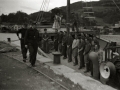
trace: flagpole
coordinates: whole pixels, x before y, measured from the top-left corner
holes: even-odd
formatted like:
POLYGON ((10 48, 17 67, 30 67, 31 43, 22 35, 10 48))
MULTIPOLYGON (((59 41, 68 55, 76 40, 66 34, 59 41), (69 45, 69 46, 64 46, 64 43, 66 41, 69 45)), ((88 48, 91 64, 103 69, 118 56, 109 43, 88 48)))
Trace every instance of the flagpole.
POLYGON ((66 14, 67 18, 67 32, 69 35, 70 29, 70 0, 67 0, 67 16, 66 14))

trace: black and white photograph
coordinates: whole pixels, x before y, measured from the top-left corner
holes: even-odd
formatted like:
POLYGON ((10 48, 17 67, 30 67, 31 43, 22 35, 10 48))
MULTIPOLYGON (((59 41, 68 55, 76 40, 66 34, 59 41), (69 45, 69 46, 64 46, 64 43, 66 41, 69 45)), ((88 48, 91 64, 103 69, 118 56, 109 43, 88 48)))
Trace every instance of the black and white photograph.
POLYGON ((120 0, 0 0, 0 90, 120 90, 120 0))

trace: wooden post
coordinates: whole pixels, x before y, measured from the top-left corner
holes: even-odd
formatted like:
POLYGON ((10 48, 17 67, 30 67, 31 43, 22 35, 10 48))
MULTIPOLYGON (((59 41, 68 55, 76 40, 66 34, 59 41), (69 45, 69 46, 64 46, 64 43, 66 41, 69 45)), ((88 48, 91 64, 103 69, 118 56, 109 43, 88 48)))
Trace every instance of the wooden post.
POLYGON ((70 29, 70 23, 69 25, 70 21, 70 0, 67 0, 67 32, 69 35, 70 29))

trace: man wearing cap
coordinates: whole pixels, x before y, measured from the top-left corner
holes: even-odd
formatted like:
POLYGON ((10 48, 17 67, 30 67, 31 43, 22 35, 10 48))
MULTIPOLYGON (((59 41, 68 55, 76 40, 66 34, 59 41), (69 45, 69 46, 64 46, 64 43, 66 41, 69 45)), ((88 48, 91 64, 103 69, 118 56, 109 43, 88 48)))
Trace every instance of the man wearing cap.
POLYGON ((20 41, 21 45, 21 50, 23 58, 23 61, 26 62, 27 57, 26 53, 27 55, 27 48, 25 46, 24 39, 27 29, 27 24, 24 24, 23 28, 18 30, 17 33, 17 35, 20 41), (21 34, 21 37, 18 35, 21 34))
POLYGON ((55 33, 54 42, 54 47, 55 51, 58 51, 58 44, 59 34, 57 29, 55 29, 55 33))
POLYGON ((25 35, 25 47, 27 48, 28 47, 30 54, 30 62, 33 67, 35 66, 36 59, 38 47, 39 40, 40 38, 39 37, 39 33, 37 29, 35 28, 35 24, 33 24, 33 26, 28 29, 25 35))
POLYGON ((49 53, 48 42, 49 36, 47 32, 47 31, 46 27, 44 30, 44 34, 42 35, 43 41, 43 49, 45 53, 49 53))

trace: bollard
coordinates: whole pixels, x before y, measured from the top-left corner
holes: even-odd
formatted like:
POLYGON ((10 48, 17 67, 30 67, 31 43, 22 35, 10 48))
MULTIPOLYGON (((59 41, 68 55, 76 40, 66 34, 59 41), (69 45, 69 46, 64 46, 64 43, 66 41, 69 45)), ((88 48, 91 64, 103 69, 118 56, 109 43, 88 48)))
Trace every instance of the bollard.
POLYGON ((8 42, 11 43, 11 38, 7 38, 8 42))
POLYGON ((89 55, 89 59, 92 61, 93 65, 93 78, 97 79, 98 81, 99 79, 99 75, 100 75, 99 71, 99 67, 98 54, 95 52, 91 52, 89 55))
POLYGON ((61 53, 59 52, 53 52, 52 55, 53 53, 54 57, 53 63, 56 64, 60 64, 61 63, 60 59, 61 53))

